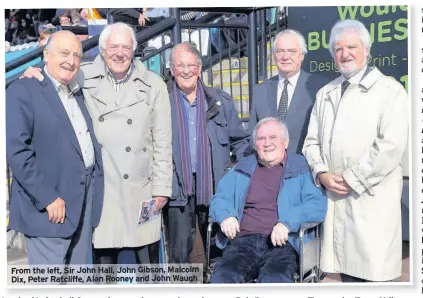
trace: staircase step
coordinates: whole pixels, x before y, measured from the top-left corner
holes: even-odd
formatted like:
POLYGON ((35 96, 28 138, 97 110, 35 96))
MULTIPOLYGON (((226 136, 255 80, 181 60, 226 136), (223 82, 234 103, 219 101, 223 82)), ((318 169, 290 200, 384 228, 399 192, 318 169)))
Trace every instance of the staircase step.
POLYGON ((239 58, 235 58, 227 59, 222 60, 222 67, 219 62, 214 65, 213 64, 212 71, 219 71, 220 69, 224 70, 233 69, 248 69, 248 59, 249 58, 245 57, 240 59, 239 58))
POLYGON ((237 112, 240 118, 244 118, 249 116, 249 101, 247 100, 235 100, 234 103, 235 109, 237 112))
POLYGON ((28 264, 28 261, 27 254, 22 250, 14 248, 11 248, 7 249, 7 257, 8 265, 24 265, 28 264))
POLYGON ((229 94, 233 97, 240 96, 248 96, 249 92, 248 87, 248 83, 244 82, 246 83, 242 82, 240 88, 240 83, 233 83, 232 86, 232 94, 230 84, 223 84, 223 85, 222 89, 221 86, 216 84, 215 84, 212 86, 208 84, 206 84, 207 86, 216 88, 221 89, 229 94), (242 93, 241 91, 242 89, 242 93))
MULTIPOLYGON (((229 83, 230 85, 231 81, 230 78, 232 78, 232 83, 243 82, 248 82, 248 69, 236 69, 232 70, 212 71, 213 77, 213 85, 217 84, 221 85, 223 83, 229 83), (224 82, 221 82, 221 76, 222 77, 222 81, 224 82)), ((202 77, 203 81, 211 85, 211 81, 209 79, 209 72, 206 71, 202 73, 202 77)), ((267 68, 268 75, 275 74, 277 74, 277 68, 274 64, 272 68, 271 69, 270 64, 267 68)))

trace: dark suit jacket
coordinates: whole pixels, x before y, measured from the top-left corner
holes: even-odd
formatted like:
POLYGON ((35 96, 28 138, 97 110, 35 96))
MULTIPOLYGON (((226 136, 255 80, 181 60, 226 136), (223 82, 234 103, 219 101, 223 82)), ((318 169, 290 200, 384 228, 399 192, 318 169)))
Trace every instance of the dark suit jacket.
MULTIPOLYGON (((86 171, 80 147, 71 123, 52 82, 43 71, 44 79, 41 83, 35 79, 24 79, 15 81, 6 91, 6 148, 7 160, 13 173, 12 194, 10 200, 10 213, 9 228, 30 236, 49 237, 67 237, 72 235, 76 230, 82 211, 85 189, 86 171), (48 219, 48 214, 45 208, 58 197, 64 198, 66 205, 66 216, 64 224, 53 224, 48 219)), ((82 92, 78 92, 75 97, 86 120, 93 142, 96 160, 95 169, 92 226, 96 227, 99 222, 103 201, 104 181, 100 147, 94 134, 91 119, 85 106, 82 92)))
MULTIPOLYGON (((321 77, 317 75, 313 75, 301 70, 288 110, 285 122, 288 128, 290 139, 288 150, 301 154, 304 141, 307 133, 310 115, 312 108, 316 98, 316 94, 319 89, 325 85, 326 81, 321 77)), ((267 117, 277 117, 277 92, 279 76, 277 75, 255 86, 253 90, 253 96, 248 132, 251 134, 258 121, 267 117)))

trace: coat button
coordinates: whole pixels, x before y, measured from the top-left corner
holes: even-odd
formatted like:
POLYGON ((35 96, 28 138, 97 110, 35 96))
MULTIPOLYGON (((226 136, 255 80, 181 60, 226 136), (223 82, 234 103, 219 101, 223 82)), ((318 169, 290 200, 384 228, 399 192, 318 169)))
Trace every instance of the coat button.
POLYGON ((126 147, 126 152, 130 152, 131 151, 131 147, 127 146, 129 147, 126 147))
POLYGON ((84 182, 80 182, 80 185, 84 185, 86 183, 84 182))
POLYGON ((132 124, 132 120, 130 119, 128 119, 127 122, 128 124, 132 124))
POLYGON ((126 179, 128 179, 130 177, 126 174, 124 174, 123 178, 126 179))
POLYGON ((143 152, 146 152, 146 148, 143 148, 143 152))
POLYGON ((102 116, 100 116, 99 119, 100 122, 103 122, 104 121, 104 117, 102 116))

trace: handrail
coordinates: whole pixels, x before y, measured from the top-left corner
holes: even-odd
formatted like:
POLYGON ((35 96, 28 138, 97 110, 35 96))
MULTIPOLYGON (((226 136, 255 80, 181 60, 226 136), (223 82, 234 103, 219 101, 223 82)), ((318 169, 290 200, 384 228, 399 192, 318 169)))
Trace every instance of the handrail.
POLYGON ((173 42, 168 42, 170 43, 166 44, 160 48, 147 55, 143 57, 141 57, 141 61, 143 61, 143 62, 159 54, 168 49, 173 47, 173 42))
MULTIPOLYGON (((136 35, 138 43, 144 42, 172 28, 176 21, 175 18, 170 17, 159 22, 153 26, 145 29, 140 32, 136 35)), ((29 62, 42 56, 45 46, 42 46, 18 58, 13 60, 6 64, 5 71, 6 73, 23 65, 29 62)), ((83 53, 84 52, 98 45, 99 36, 98 35, 82 42, 83 53)))
MULTIPOLYGON (((42 56, 45 46, 42 46, 18 58, 13 60, 6 64, 5 71, 6 73, 23 65, 29 62, 42 56)), ((84 52, 98 45, 98 40, 99 36, 95 36, 91 38, 82 42, 82 46, 83 52, 84 52)))
MULTIPOLYGON (((136 38, 138 43, 143 43, 158 35, 159 35, 166 31, 171 29, 174 25, 176 21, 175 18, 170 17, 166 19, 159 22, 153 26, 141 31, 136 34, 136 38)), ((39 57, 41 57, 45 46, 38 48, 33 51, 10 62, 6 66, 6 73, 31 61, 39 57)), ((88 50, 97 46, 98 44, 99 35, 98 35, 82 42, 83 52, 88 50)), ((24 71, 18 73, 7 79, 6 84, 6 88, 14 81, 20 77, 24 71)), ((38 65, 44 65, 41 61, 38 65)))
POLYGON ((77 35, 88 35, 88 26, 60 26, 61 30, 65 30, 70 31, 77 35))
POLYGON ((235 24, 231 24, 211 23, 206 24, 202 23, 202 24, 190 21, 185 21, 187 22, 182 22, 181 25, 182 28, 188 28, 192 27, 199 28, 222 28, 241 29, 249 29, 249 25, 235 24))
MULTIPOLYGON (((209 23, 223 16, 225 14, 220 13, 216 13, 213 12, 209 13, 208 13, 202 17, 198 19, 193 21, 193 22, 198 23, 209 23)), ((183 24, 187 21, 181 21, 181 24, 183 24)))
POLYGON ((6 73, 23 65, 29 62, 42 56, 45 46, 42 46, 18 58, 13 60, 6 64, 5 69, 6 73))
POLYGON ((198 11, 203 12, 224 13, 242 13, 247 14, 256 11, 260 9, 266 9, 261 7, 260 8, 256 7, 180 7, 182 8, 178 8, 182 11, 198 11))
MULTIPOLYGON (((235 47, 230 50, 226 49, 221 52, 221 54, 216 54, 207 59, 203 57, 202 71, 206 70, 211 66, 219 61, 221 58, 225 59, 231 56, 237 52, 239 50, 235 47)), ((241 50, 245 50, 248 44, 247 38, 239 43, 239 46, 241 50)), ((259 35, 257 37, 257 41, 261 41, 263 36, 259 35)), ((277 25, 276 23, 271 25, 272 31, 277 25)), ((209 23, 210 27, 212 27, 216 24, 210 24, 209 23)), ((283 20, 279 22, 283 25, 283 20)))
POLYGON ((169 17, 163 20, 162 20, 156 24, 141 31, 136 34, 136 38, 138 43, 143 43, 167 31, 171 29, 172 29, 176 22, 176 19, 173 17, 169 17))
MULTIPOLYGON (((14 82, 15 80, 19 79, 19 78, 24 72, 24 70, 20 72, 15 74, 12 76, 6 79, 6 90, 10 85, 10 84, 14 82)), ((34 65, 31 66, 33 67, 37 67, 42 68, 44 66, 44 62, 42 61, 34 65)))

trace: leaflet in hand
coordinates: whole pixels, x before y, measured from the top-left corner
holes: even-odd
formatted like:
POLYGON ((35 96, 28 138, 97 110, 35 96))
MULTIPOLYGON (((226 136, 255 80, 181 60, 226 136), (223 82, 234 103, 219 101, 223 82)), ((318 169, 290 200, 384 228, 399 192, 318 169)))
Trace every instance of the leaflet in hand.
POLYGON ((140 207, 138 219, 138 225, 140 225, 151 220, 156 218, 160 215, 160 211, 156 212, 154 210, 154 205, 156 200, 153 197, 153 199, 146 201, 142 202, 140 207))

